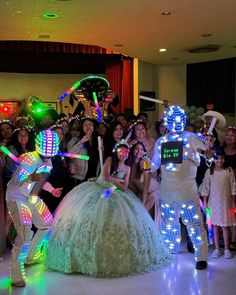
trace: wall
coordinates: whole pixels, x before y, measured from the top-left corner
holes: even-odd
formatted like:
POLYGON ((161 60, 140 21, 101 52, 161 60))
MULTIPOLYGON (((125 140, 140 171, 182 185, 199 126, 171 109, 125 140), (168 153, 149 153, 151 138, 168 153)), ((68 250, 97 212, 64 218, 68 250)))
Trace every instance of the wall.
MULTIPOLYGON (((162 66, 156 67, 156 75, 158 78, 156 81, 156 91, 160 100, 165 99, 169 101, 172 105, 174 104, 182 106, 186 104, 186 65, 177 65, 175 66, 162 66)), ((163 107, 159 105, 159 113, 161 114, 163 111, 163 107)))
MULTIPOLYGON (((186 65, 166 66, 156 66, 145 62, 139 61, 138 74, 138 78, 139 84, 138 88, 140 92, 141 90, 148 91, 156 91, 156 99, 165 99, 169 100, 171 104, 175 104, 182 105, 186 104, 186 65)), ((162 105, 157 105, 156 110, 152 112, 148 112, 151 122, 159 119, 162 114, 164 109, 162 105)))

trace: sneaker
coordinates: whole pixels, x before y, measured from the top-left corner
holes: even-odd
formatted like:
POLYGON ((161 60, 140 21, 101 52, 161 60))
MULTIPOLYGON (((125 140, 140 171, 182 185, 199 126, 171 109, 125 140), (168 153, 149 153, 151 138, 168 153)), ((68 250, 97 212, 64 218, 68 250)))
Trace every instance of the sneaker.
POLYGON ((25 281, 20 281, 18 282, 13 282, 10 284, 14 287, 25 287, 26 286, 25 281))
POLYGON ((218 258, 222 255, 222 251, 218 250, 220 249, 215 249, 212 254, 211 257, 214 258, 218 258))
POLYGON ((231 259, 233 256, 229 249, 225 249, 224 252, 224 257, 227 259, 231 259))
POLYGON ((208 265, 207 261, 197 261, 196 264, 195 268, 198 270, 202 270, 206 269, 208 265))

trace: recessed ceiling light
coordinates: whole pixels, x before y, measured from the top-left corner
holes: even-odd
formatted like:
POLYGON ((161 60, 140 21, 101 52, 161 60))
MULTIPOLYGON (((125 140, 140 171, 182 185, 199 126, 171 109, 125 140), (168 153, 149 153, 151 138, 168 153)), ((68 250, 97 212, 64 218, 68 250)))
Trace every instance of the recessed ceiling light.
POLYGON ((169 11, 164 11, 163 10, 162 15, 167 16, 171 15, 173 13, 169 11))
POLYGON ((23 12, 19 10, 15 13, 20 14, 23 12))
POLYGON ((116 44, 113 46, 120 47, 124 46, 124 44, 116 44))
POLYGON ((159 52, 166 52, 168 50, 165 48, 161 48, 160 47, 159 52))
POLYGON ((51 19, 56 18, 60 17, 59 16, 58 14, 54 13, 45 13, 44 12, 43 17, 51 19))
POLYGON ((204 33, 200 36, 205 37, 210 37, 214 34, 208 33, 204 33))

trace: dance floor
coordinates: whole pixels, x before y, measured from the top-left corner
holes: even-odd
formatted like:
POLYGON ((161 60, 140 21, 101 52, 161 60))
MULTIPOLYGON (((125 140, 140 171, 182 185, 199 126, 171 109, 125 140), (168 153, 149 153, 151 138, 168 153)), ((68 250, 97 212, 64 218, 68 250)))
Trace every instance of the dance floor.
MULTIPOLYGON (((231 295, 236 294, 236 253, 235 251, 233 259, 225 259, 223 255, 217 259, 209 258, 209 266, 207 270, 197 271, 194 267, 195 264, 193 254, 188 253, 182 245, 180 254, 175 255, 175 261, 170 266, 151 273, 130 277, 115 279, 105 279, 91 278, 76 274, 71 275, 46 271, 41 264, 26 267, 27 285, 25 288, 12 288, 9 284, 8 274, 10 253, 4 257, 4 259, 0 264, 0 294, 29 295, 110 295, 212 295, 231 295)), ((209 249, 210 255, 214 249, 209 249)))

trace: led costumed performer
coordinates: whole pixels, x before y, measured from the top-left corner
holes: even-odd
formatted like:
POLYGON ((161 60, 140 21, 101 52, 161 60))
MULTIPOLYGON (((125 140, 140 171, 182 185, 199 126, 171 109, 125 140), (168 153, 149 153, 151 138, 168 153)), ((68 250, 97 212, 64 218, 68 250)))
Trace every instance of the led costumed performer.
POLYGON ((207 269, 207 255, 208 245, 207 236, 203 225, 198 196, 198 190, 195 179, 198 166, 200 162, 200 157, 197 149, 205 150, 203 142, 197 136, 192 133, 184 131, 186 123, 186 117, 183 109, 178 106, 171 106, 164 111, 164 123, 170 133, 158 139, 155 145, 154 154, 152 161, 152 172, 161 167, 162 176, 161 187, 161 229, 166 243, 171 253, 178 253, 181 239, 181 235, 179 217, 181 217, 183 222, 186 226, 190 237, 195 248, 196 269, 207 269))
POLYGON ((6 194, 7 207, 12 217, 17 233, 11 256, 11 273, 12 285, 18 287, 25 287, 25 280, 24 263, 30 264, 37 262, 41 255, 41 249, 44 243, 53 220, 52 215, 42 200, 37 195, 37 191, 39 190, 38 183, 40 183, 40 187, 48 191, 56 197, 60 197, 60 190, 55 189, 47 182, 43 184, 52 167, 50 158, 57 154, 59 146, 59 139, 56 133, 50 130, 40 131, 36 138, 36 151, 27 153, 22 155, 18 158, 18 163, 19 165, 8 184, 6 194), (31 230, 32 222, 39 229, 32 239, 33 233, 31 230))

